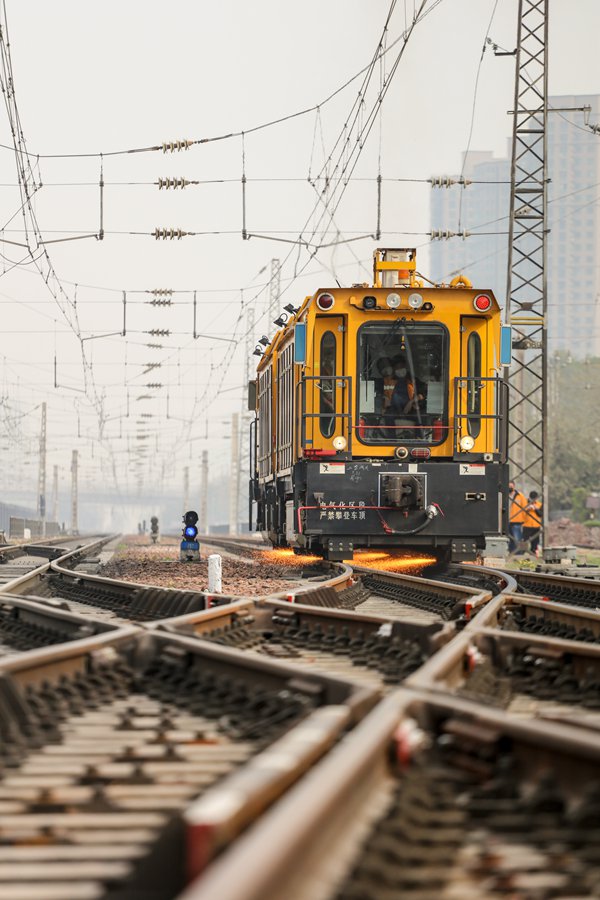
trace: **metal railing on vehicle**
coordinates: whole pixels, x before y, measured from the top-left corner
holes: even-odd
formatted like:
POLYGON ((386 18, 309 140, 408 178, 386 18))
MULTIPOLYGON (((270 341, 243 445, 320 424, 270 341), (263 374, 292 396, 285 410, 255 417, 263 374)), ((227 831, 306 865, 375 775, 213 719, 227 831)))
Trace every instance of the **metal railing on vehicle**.
POLYGON ((300 409, 301 423, 300 446, 304 449, 306 442, 306 427, 308 419, 329 420, 342 420, 342 435, 348 439, 347 452, 352 453, 352 441, 353 431, 351 405, 352 401, 352 376, 328 375, 309 376, 304 375, 296 386, 296 392, 301 391, 301 403, 296 407, 300 409), (306 411, 306 388, 309 381, 322 383, 331 381, 333 390, 341 389, 342 393, 342 412, 333 411, 324 413, 320 411, 310 413, 306 411), (347 434, 344 434, 343 420, 347 421, 347 434), (348 412, 343 411, 347 406, 348 412))
POLYGON ((507 458, 507 429, 502 427, 502 423, 507 422, 508 408, 508 384, 502 379, 496 376, 461 376, 454 378, 454 447, 457 447, 463 421, 467 422, 467 434, 471 434, 468 428, 469 420, 477 419, 480 423, 486 420, 495 420, 496 426, 495 445, 503 463, 507 458), (482 413, 481 409, 475 410, 468 410, 466 401, 461 400, 461 393, 466 390, 467 394, 471 385, 475 391, 481 392, 485 383, 494 385, 494 413, 482 413), (460 412, 461 408, 466 408, 466 412, 460 412))

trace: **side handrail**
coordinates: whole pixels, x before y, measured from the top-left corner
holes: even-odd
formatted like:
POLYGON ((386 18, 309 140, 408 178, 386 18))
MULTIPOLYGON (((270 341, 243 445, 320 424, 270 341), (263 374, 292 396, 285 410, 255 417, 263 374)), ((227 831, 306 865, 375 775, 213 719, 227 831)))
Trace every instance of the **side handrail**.
POLYGON ((507 440, 506 429, 501 426, 507 422, 508 396, 508 384, 501 378, 497 376, 456 376, 454 380, 454 421, 453 438, 454 448, 458 443, 458 435, 463 421, 475 418, 481 421, 493 419, 496 423, 496 444, 503 463, 507 459, 507 440), (482 390, 482 386, 487 383, 493 384, 495 388, 494 397, 494 404, 495 412, 491 413, 460 411, 463 407, 461 403, 461 393, 471 384, 475 384, 477 390, 482 390))
POLYGON ((249 499, 249 531, 252 532, 253 526, 253 504, 256 492, 256 486, 258 482, 257 457, 257 416, 249 422, 249 499))

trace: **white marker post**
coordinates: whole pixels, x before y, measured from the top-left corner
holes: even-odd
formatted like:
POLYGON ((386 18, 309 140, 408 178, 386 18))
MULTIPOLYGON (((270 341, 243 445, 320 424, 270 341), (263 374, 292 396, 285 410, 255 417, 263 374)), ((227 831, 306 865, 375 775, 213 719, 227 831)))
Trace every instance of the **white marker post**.
POLYGON ((220 555, 216 554, 211 554, 208 558, 208 591, 211 593, 222 593, 222 559, 220 555))

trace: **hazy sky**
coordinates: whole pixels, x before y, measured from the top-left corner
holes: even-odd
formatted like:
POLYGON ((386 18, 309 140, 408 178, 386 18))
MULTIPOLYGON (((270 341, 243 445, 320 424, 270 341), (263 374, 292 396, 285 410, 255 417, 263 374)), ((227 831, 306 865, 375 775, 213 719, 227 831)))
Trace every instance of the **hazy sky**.
MULTIPOLYGON (((506 154, 514 85, 514 59, 485 52, 474 92, 485 33, 503 49, 515 47, 517 0, 428 0, 429 13, 413 30, 386 94, 380 120, 375 121, 332 222, 318 202, 323 181, 312 187, 308 179, 326 171, 331 176, 345 136, 350 153, 401 47, 402 40, 377 64, 356 125, 343 132, 363 78, 357 79, 318 111, 240 138, 209 142, 172 155, 159 152, 104 156, 104 237, 45 244, 60 282, 50 278, 44 256, 35 265, 26 248, 5 243, 0 293, 3 328, 2 361, 3 497, 10 497, 13 487, 36 493, 39 404, 48 403, 48 467, 58 464, 66 488, 72 448, 80 449, 82 489, 118 484, 120 491, 181 490, 182 466, 190 463, 197 484, 200 450, 209 449, 213 474, 229 469, 229 415, 241 410, 248 308, 256 310, 256 337, 275 330, 265 317, 271 259, 287 260, 282 271, 283 303, 296 302, 319 287, 368 279, 377 217, 375 178, 383 175, 382 245, 420 246, 419 268, 427 273, 430 186, 417 180, 459 172, 471 130, 470 149, 506 154), (319 250, 311 260, 306 249, 284 241, 295 240, 308 221, 313 246, 351 237, 369 237, 319 250), (242 148, 245 154, 247 230, 264 236, 242 240, 242 148), (167 176, 204 182, 181 190, 159 190, 155 182, 167 176), (150 234, 158 227, 207 233, 158 242, 150 234), (173 289, 172 306, 152 306, 150 290, 173 289), (193 338, 193 291, 197 291, 197 331, 210 337, 193 338), (154 329, 169 329, 168 338, 148 335, 154 329), (121 336, 126 291, 126 337, 121 336), (89 367, 84 383, 82 347, 89 367)), ((5 0, 18 113, 38 187, 32 202, 45 241, 99 232, 100 154, 184 139, 197 140, 241 131, 320 103, 373 59, 390 5, 389 0, 274 3, 106 0, 101 5, 67 0, 5 0), (44 158, 54 154, 93 154, 87 157, 44 158)), ((550 94, 600 93, 597 39, 600 20, 599 0, 550 0, 550 94)), ((26 242, 13 151, 0 148, 4 240, 26 242)), ((408 28, 421 2, 399 0, 388 28, 388 46, 408 28)), ((13 146, 8 117, 5 110, 0 117, 0 143, 13 146)), ((333 203, 343 186, 332 182, 333 203)))

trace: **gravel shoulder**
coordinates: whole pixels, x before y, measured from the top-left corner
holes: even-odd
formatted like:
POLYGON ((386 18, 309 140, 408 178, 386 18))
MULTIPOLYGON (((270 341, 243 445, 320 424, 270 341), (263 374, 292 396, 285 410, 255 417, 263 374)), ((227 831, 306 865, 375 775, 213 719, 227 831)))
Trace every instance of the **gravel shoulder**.
MULTIPOLYGON (((216 551, 209 546, 205 555, 201 543, 201 561, 193 563, 179 561, 179 541, 173 538, 161 538, 160 544, 151 544, 147 536, 132 535, 124 538, 118 545, 112 558, 98 573, 103 576, 141 584, 180 589, 208 591, 208 554, 216 551)), ((251 551, 252 558, 238 559, 229 554, 222 553, 222 593, 251 596, 283 591, 297 585, 303 566, 301 562, 296 566, 277 566, 260 559, 260 551, 251 551)))

